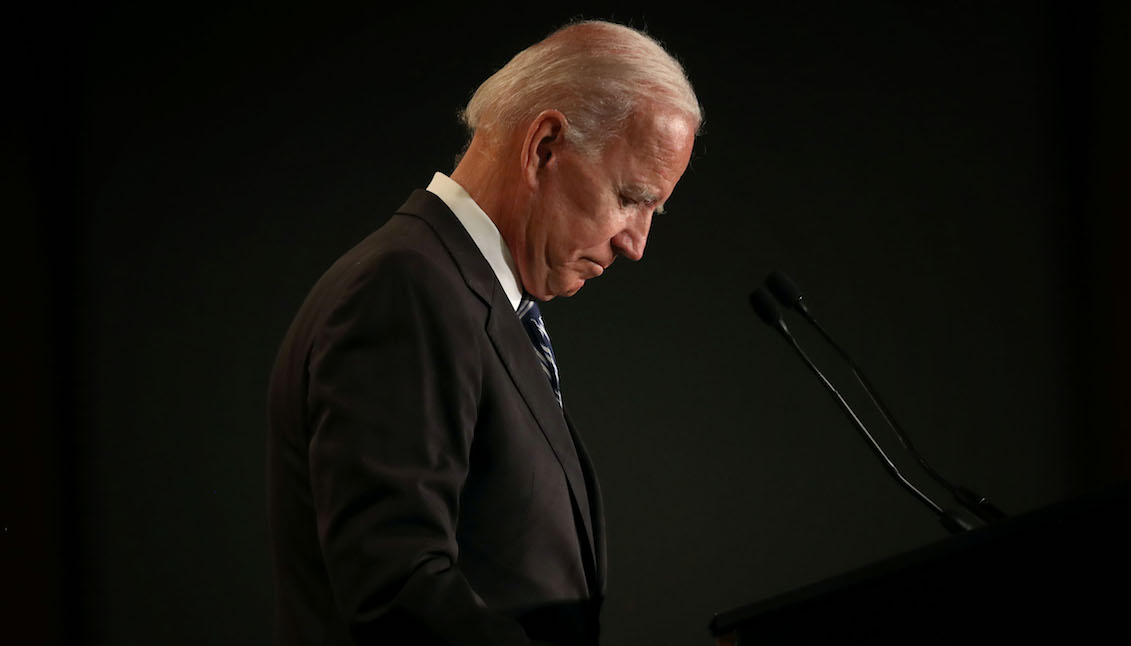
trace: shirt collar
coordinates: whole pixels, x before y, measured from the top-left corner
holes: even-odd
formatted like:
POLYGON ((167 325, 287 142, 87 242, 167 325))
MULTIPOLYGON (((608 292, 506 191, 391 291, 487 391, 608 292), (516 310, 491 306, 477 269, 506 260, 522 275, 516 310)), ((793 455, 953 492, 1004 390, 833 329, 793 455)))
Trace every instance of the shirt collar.
POLYGON ((514 310, 518 309, 523 293, 512 256, 506 243, 495 224, 461 185, 444 174, 436 171, 426 190, 440 198, 455 215, 472 239, 494 272, 514 310))

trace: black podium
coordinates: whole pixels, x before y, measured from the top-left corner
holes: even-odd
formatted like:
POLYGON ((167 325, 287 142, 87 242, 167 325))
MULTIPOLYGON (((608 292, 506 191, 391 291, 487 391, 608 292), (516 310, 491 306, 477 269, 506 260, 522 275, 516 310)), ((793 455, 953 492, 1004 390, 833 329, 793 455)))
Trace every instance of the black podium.
POLYGON ((1131 480, 1104 491, 1014 517, 767 600, 716 614, 709 626, 715 636, 735 634, 739 644, 825 643, 834 641, 878 639, 883 642, 948 643, 995 641, 1010 643, 1055 639, 1075 643, 1125 643, 1131 604, 1131 480))

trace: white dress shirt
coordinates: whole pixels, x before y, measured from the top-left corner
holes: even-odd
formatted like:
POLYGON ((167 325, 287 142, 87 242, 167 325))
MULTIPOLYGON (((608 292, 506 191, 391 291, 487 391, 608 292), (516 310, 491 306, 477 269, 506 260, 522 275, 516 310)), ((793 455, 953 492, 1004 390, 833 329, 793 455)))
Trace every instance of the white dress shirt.
POLYGON ((436 172, 426 190, 440 198, 455 215, 472 239, 493 270, 500 284, 515 310, 519 307, 523 291, 517 275, 513 258, 505 241, 495 224, 460 184, 440 172, 436 172))

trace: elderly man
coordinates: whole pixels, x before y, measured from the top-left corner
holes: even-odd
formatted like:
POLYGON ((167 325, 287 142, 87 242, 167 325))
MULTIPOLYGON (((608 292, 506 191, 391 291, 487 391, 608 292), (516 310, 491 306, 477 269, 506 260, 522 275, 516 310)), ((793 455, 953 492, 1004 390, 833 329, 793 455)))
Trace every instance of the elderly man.
POLYGON ((536 302, 574 293, 619 257, 641 259, 654 212, 660 212, 688 164, 701 116, 697 101, 679 64, 653 40, 623 25, 588 21, 566 27, 519 54, 480 87, 462 115, 474 137, 450 178, 437 173, 426 190, 415 192, 387 223, 336 262, 315 285, 286 335, 272 375, 269 393, 268 492, 276 586, 276 644, 595 644, 605 570, 603 522, 596 478, 582 443, 565 413, 553 353, 536 302))

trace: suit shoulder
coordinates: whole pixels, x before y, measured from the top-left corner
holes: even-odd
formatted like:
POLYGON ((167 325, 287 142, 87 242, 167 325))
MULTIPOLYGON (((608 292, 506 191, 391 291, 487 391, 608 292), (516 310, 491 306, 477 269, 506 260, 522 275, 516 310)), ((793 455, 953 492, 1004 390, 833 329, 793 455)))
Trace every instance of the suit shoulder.
POLYGON ((323 291, 345 296, 374 288, 402 286, 446 291, 458 289, 462 282, 461 273, 458 266, 437 234, 425 223, 410 216, 395 215, 388 223, 370 235, 335 262, 315 285, 312 293, 323 291))
POLYGON ((417 267, 423 269, 428 267, 457 269, 454 261, 436 232, 424 222, 411 216, 394 215, 385 225, 372 233, 337 260, 327 273, 368 273, 376 269, 394 270, 398 267, 417 267))
POLYGON ((388 309, 393 303, 442 310, 446 305, 460 309, 459 303, 471 304, 471 294, 455 261, 435 231, 426 223, 412 216, 394 215, 389 221, 335 261, 314 284, 298 311, 287 336, 286 343, 306 347, 326 324, 337 318, 358 316, 367 311, 372 315, 378 311, 388 309))

